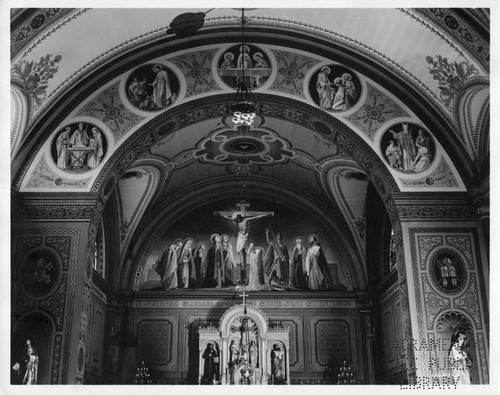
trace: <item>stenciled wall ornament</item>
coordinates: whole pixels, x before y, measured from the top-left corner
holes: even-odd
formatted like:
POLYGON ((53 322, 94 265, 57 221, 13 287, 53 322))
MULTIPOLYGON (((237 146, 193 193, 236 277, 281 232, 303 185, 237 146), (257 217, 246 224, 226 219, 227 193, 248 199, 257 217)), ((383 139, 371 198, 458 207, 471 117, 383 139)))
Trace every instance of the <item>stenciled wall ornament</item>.
POLYGON ((380 147, 382 155, 387 163, 391 168, 401 172, 410 174, 423 172, 432 166, 435 155, 435 144, 431 134, 422 127, 412 123, 405 122, 391 125, 385 132, 380 141, 380 147))
POLYGON ((106 89, 102 92, 75 115, 78 116, 84 116, 97 118, 105 124, 109 128, 113 135, 115 142, 118 141, 145 118, 131 112, 123 103, 119 95, 118 88, 119 82, 106 89))
POLYGON ((236 89, 241 81, 244 69, 246 83, 252 89, 256 89, 262 87, 267 81, 271 74, 271 62, 265 51, 253 45, 246 44, 244 45, 236 45, 231 47, 224 51, 218 62, 217 67, 218 74, 224 83, 230 87, 236 89))
POLYGON ((277 75, 272 85, 269 89, 288 93, 305 97, 304 92, 304 77, 308 74, 309 70, 317 64, 319 60, 311 58, 307 56, 285 51, 273 51, 277 64, 277 75))
POLYGON ((385 123, 395 118, 404 117, 410 117, 400 106, 381 91, 370 84, 367 84, 367 99, 358 111, 346 118, 362 131, 365 135, 373 141, 375 135, 379 128, 385 123))
POLYGON ((132 105, 138 109, 144 111, 160 111, 165 109, 172 105, 177 99, 179 92, 179 80, 173 71, 168 67, 159 63, 154 63, 141 66, 133 71, 127 80, 125 87, 126 91, 126 95, 132 105))
POLYGON ((55 164, 59 169, 72 174, 78 174, 91 171, 99 166, 106 156, 108 145, 105 134, 96 126, 87 122, 78 122, 66 126, 55 135, 51 145, 51 156, 55 164))
POLYGON ((338 112, 346 111, 355 105, 361 95, 361 84, 356 74, 351 70, 343 66, 331 64, 320 67, 312 76, 309 83, 309 93, 314 102, 321 108, 327 111, 338 112))
POLYGON ((60 280, 61 270, 61 261, 58 255, 54 250, 44 247, 34 249, 28 253, 21 263, 19 271, 19 282, 22 292, 27 296, 35 299, 46 297, 52 293, 56 288, 60 280))

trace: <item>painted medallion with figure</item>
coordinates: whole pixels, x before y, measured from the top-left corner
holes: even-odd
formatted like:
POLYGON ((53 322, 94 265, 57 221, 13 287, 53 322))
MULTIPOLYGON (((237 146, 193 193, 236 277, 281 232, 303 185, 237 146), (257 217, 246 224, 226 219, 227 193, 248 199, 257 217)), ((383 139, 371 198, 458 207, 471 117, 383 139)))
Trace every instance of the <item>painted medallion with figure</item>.
POLYGON ((105 135, 99 127, 86 122, 78 122, 66 126, 56 134, 51 147, 51 155, 57 167, 60 169, 70 173, 82 173, 87 172, 99 167, 106 155, 108 146, 105 135))

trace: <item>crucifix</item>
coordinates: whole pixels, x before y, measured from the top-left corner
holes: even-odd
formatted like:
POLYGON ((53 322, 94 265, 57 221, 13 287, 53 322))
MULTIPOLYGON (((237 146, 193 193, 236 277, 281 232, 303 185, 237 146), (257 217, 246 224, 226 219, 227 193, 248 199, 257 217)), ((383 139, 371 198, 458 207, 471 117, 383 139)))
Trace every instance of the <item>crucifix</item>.
POLYGON ((245 295, 245 290, 243 290, 243 294, 242 295, 238 295, 238 297, 242 297, 243 298, 244 314, 248 313, 247 312, 246 299, 244 299, 250 295, 245 295))
POLYGON ((249 223, 248 221, 268 216, 274 216, 274 212, 250 211, 246 212, 246 208, 250 206, 246 201, 242 201, 236 205, 240 208, 240 212, 236 211, 232 212, 228 211, 215 211, 213 215, 217 215, 235 222, 238 227, 239 233, 238 232, 237 246, 236 250, 240 257, 241 265, 241 269, 240 284, 243 285, 246 283, 246 250, 249 234, 249 223))

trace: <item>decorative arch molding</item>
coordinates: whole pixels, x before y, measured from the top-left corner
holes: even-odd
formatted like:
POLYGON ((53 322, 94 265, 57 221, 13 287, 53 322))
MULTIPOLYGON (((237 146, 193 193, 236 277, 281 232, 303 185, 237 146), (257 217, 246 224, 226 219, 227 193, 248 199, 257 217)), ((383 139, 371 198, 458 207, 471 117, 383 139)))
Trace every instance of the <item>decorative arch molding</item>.
MULTIPOLYGON (((387 68, 373 61, 375 53, 364 48, 357 48, 354 42, 349 44, 347 38, 338 38, 338 42, 334 40, 334 35, 323 32, 312 43, 310 35, 315 31, 309 26, 303 27, 290 23, 300 31, 291 32, 283 28, 277 21, 259 21, 267 31, 263 34, 256 25, 249 27, 249 38, 257 44, 278 45, 292 48, 296 48, 327 59, 334 58, 341 63, 354 68, 363 75, 380 84, 399 97, 405 97, 409 107, 425 125, 439 125, 443 133, 436 137, 447 151, 451 144, 454 150, 450 155, 452 161, 463 177, 469 177, 471 172, 466 169, 472 165, 461 153, 462 148, 452 141, 453 121, 442 111, 422 104, 428 102, 428 92, 421 92, 421 85, 397 68, 392 67, 388 74, 387 68)), ((145 40, 140 40, 132 47, 125 49, 116 57, 112 66, 108 61, 105 66, 97 65, 73 83, 69 80, 68 87, 50 99, 53 108, 62 108, 58 114, 47 113, 40 117, 33 129, 38 135, 30 139, 30 146, 32 153, 25 158, 30 163, 33 159, 33 149, 40 148, 39 144, 47 139, 49 134, 75 108, 61 103, 74 103, 78 105, 95 92, 103 85, 141 63, 156 58, 158 53, 171 53, 186 49, 185 44, 168 37, 145 44, 145 40)), ((218 21, 201 39, 194 38, 189 44, 191 48, 230 42, 235 34, 235 25, 227 26, 227 21, 218 21)), ((22 163, 16 160, 12 167, 19 177, 23 177, 26 166, 22 168, 22 163)), ((394 66, 391 62, 385 59, 386 66, 394 66)), ((284 27, 288 24, 283 22, 284 27)), ((17 186, 18 182, 13 183, 17 186)))
POLYGON ((15 84, 11 84, 10 96, 11 100, 11 109, 10 140, 10 149, 11 157, 15 157, 22 141, 23 141, 27 125, 29 113, 29 107, 28 100, 19 88, 15 84))
POLYGON ((265 336, 268 331, 268 324, 266 320, 266 315, 258 308, 251 306, 235 305, 226 311, 222 316, 219 321, 219 326, 221 333, 221 337, 229 337, 231 334, 230 328, 235 319, 239 319, 243 316, 246 316, 250 318, 257 324, 258 328, 258 332, 260 336, 265 336))
MULTIPOLYGON (((137 230, 138 237, 135 249, 131 253, 124 261, 126 265, 123 269, 120 281, 121 288, 138 290, 141 273, 149 255, 152 251, 156 242, 162 235, 166 229, 182 216, 182 213, 198 207, 202 204, 208 204, 221 199, 220 191, 224 190, 224 198, 241 197, 241 188, 230 183, 226 185, 218 183, 215 187, 213 182, 202 188, 198 188, 184 201, 177 201, 175 206, 167 204, 149 217, 144 219, 143 223, 148 225, 137 230)), ((283 185, 279 188, 265 184, 268 198, 295 211, 311 221, 321 233, 321 237, 331 240, 339 240, 338 246, 335 251, 347 282, 348 290, 366 288, 366 280, 365 271, 362 267, 363 258, 359 254, 354 242, 347 229, 339 228, 334 216, 330 215, 331 207, 325 207, 319 202, 313 202, 291 189, 286 189, 283 185)), ((245 196, 249 198, 262 198, 258 192, 258 188, 252 188, 252 184, 249 183, 245 196)))
POLYGON ((489 84, 477 80, 475 84, 470 84, 457 105, 457 116, 459 124, 461 137, 467 149, 469 155, 473 161, 478 162, 485 158, 479 158, 479 152, 481 152, 482 142, 489 139, 489 128, 484 128, 484 124, 488 122, 489 118, 490 98, 490 93, 489 84))

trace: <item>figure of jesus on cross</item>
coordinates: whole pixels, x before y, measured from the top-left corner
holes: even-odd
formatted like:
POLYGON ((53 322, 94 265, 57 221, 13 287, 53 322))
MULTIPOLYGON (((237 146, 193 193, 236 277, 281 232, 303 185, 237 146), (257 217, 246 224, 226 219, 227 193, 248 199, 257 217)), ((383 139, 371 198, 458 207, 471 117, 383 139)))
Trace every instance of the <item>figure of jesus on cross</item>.
POLYGON ((238 227, 237 252, 239 255, 241 263, 241 276, 240 281, 241 285, 244 285, 246 281, 246 254, 247 256, 246 248, 249 236, 249 221, 255 219, 274 215, 274 212, 260 212, 254 211, 246 212, 246 208, 250 206, 245 201, 237 204, 240 209, 240 211, 231 212, 219 211, 214 212, 214 215, 217 215, 235 222, 238 227))

